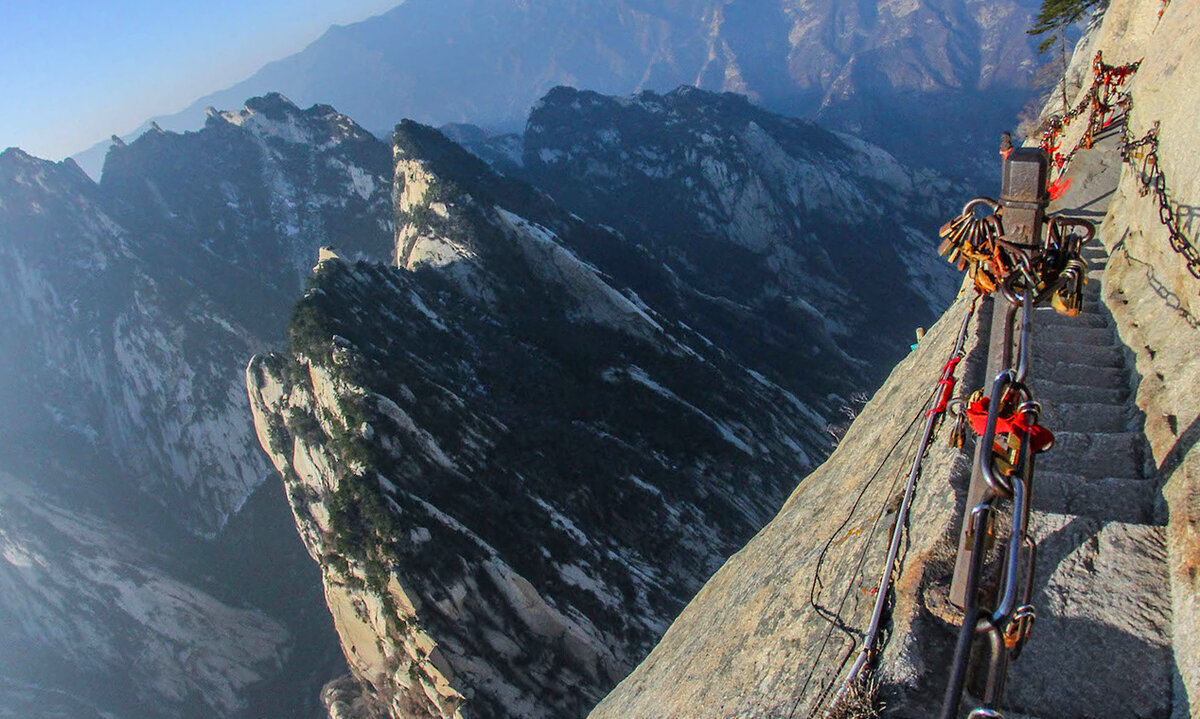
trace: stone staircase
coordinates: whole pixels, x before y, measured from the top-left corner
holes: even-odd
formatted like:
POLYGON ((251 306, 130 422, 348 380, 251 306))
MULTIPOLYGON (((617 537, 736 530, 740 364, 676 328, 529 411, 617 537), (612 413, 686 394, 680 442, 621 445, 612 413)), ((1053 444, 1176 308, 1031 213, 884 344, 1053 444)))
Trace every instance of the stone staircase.
MULTIPOLYGON (((1171 649, 1171 611, 1161 483, 1148 455, 1142 416, 1130 392, 1136 381, 1103 296, 1102 276, 1107 254, 1097 241, 1083 250, 1089 269, 1083 313, 1071 319, 1046 308, 1035 310, 1031 387, 1044 408, 1042 422, 1056 434, 1055 447, 1038 458, 1035 472, 1031 532, 1038 544, 1038 564, 1034 582, 1037 617, 1032 638, 1010 672, 1005 702, 1010 710, 1041 719, 1127 718, 1172 719, 1172 686, 1178 676, 1171 649)), ((1115 147, 1111 140, 1078 157, 1077 165, 1091 164, 1088 176, 1099 188, 1116 186, 1115 147)), ((1092 186, 1090 195, 1106 198, 1092 186)))

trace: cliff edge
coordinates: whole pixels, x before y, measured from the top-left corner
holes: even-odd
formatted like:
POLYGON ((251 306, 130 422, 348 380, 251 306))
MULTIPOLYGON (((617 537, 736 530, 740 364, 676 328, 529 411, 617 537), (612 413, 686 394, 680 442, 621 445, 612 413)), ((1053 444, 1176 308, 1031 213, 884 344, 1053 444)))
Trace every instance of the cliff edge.
MULTIPOLYGON (((1194 354, 1200 343, 1200 282, 1171 241, 1156 192, 1140 193, 1145 181, 1164 176, 1177 246, 1195 242, 1190 220, 1200 199, 1196 115, 1200 66, 1189 40, 1200 32, 1200 7, 1156 0, 1113 0, 1102 21, 1081 42, 1067 77, 1085 77, 1097 49, 1110 65, 1143 61, 1126 86, 1132 100, 1128 114, 1102 131, 1094 148, 1081 150, 1070 167, 1071 188, 1054 209, 1100 222, 1099 240, 1086 249, 1089 282, 1083 315, 1058 319, 1040 310, 1034 323, 1034 383, 1059 443, 1040 464, 1031 530, 1041 549, 1033 599, 1039 615, 1032 638, 1010 672, 1006 716, 1091 716, 1100 711, 1120 716, 1189 717, 1200 705, 1200 454, 1200 364, 1194 354), (1158 122, 1157 165, 1121 161, 1122 138, 1140 139, 1158 122)), ((951 349, 969 300, 960 298, 866 406, 835 453, 793 493, 778 516, 704 586, 645 661, 592 712, 593 717, 793 717, 823 714, 863 639, 898 502, 897 489, 911 462, 912 433, 951 349)), ((944 601, 965 494, 969 455, 946 445, 944 426, 926 457, 891 603, 889 637, 876 679, 884 714, 929 717, 941 706, 959 614, 944 601)), ((967 358, 959 367, 961 396, 982 385, 982 316, 968 324, 967 358)))

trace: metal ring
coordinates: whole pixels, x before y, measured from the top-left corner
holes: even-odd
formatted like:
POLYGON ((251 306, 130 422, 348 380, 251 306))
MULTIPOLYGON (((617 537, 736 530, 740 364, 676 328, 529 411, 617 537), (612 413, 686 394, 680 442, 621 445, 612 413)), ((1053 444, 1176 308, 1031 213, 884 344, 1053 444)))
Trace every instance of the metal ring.
MULTIPOLYGON (((980 444, 982 449, 979 454, 979 468, 982 476, 993 492, 1005 498, 1012 498, 1012 484, 994 471, 992 461, 995 438, 999 416, 999 406, 1002 392, 1010 386, 1016 386, 1023 389, 1023 385, 1017 379, 1017 372, 1012 369, 1007 369, 996 375, 990 396, 987 420, 980 444)), ((1027 398, 1028 391, 1024 390, 1027 398)))
POLYGON ((991 198, 985 197, 977 197, 964 204, 960 215, 965 216, 972 213, 975 208, 980 205, 985 205, 989 206, 993 215, 999 207, 999 202, 991 198))
POLYGON ((991 615, 991 621, 995 626, 1005 625, 1011 620, 1017 599, 1017 588, 1020 572, 1020 545, 1024 540, 1027 529, 1025 522, 1025 504, 1028 499, 1024 478, 1013 476, 1011 484, 1011 494, 1013 501, 1013 519, 1006 562, 1007 566, 1004 584, 1000 600, 991 615))
POLYGON ((1041 403, 1031 399, 1020 404, 1017 409, 1018 412, 1024 414, 1031 414, 1034 416, 1035 420, 1040 419, 1042 408, 1041 403))

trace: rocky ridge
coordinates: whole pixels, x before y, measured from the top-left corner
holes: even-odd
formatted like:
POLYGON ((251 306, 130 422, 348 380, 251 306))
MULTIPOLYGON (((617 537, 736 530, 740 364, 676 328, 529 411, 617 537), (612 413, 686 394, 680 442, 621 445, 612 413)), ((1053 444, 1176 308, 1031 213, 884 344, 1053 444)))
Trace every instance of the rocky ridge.
POLYGON ((647 90, 665 92, 681 85, 742 94, 774 112, 815 118, 878 143, 910 165, 969 171, 978 170, 977 154, 953 150, 991 139, 1034 95, 1031 83, 1036 63, 1035 42, 1024 33, 1038 4, 1029 0, 929 0, 848 4, 825 0, 777 0, 768 3, 718 0, 535 0, 410 0, 375 18, 330 30, 302 52, 269 64, 238 85, 201 99, 177 116, 157 118, 168 129, 190 129, 200 122, 206 105, 231 106, 251 96, 279 90, 303 103, 330 102, 382 135, 401 116, 427 123, 468 122, 504 132, 519 129, 532 102, 558 84, 618 95, 647 90))
POLYGON ((285 478, 302 537, 323 569, 329 602, 355 674, 395 716, 452 716, 465 698, 473 716, 580 716, 621 676, 728 551, 749 535, 822 450, 820 415, 762 375, 755 376, 669 317, 662 316, 587 260, 588 250, 624 254, 622 266, 649 265, 619 238, 572 217, 530 188, 494 175, 479 161, 427 128, 404 124, 397 132, 398 255, 402 269, 326 260, 292 321, 291 355, 255 359, 247 373, 260 438, 285 478))
MULTIPOLYGON (((752 534, 827 447, 822 430, 873 364, 841 350, 822 326, 808 329, 802 370, 785 373, 744 346, 785 322, 704 290, 667 266, 660 248, 639 233, 620 234, 568 212, 543 192, 499 174, 436 131, 407 121, 395 133, 396 264, 386 267, 329 256, 317 266, 309 290, 292 315, 288 355, 257 356, 246 371, 260 441, 283 476, 303 540, 322 568, 327 597, 354 674, 380 709, 394 716, 580 716, 646 651, 681 605, 732 549, 752 534)), ((800 146, 807 132, 827 144, 813 147, 853 166, 861 147, 804 123, 790 129, 800 146)), ((692 106, 720 115, 721 98, 689 97, 692 106)), ((867 182, 844 180, 857 194, 876 191, 867 182)), ((699 142, 690 131, 679 133, 679 143, 699 142)))
MULTIPOLYGON (((967 190, 929 171, 912 171, 883 150, 851 136, 829 132, 809 121, 787 118, 762 110, 732 92, 716 95, 684 87, 662 96, 647 92, 622 99, 557 87, 534 106, 525 133, 520 174, 589 220, 614 228, 628 236, 642 238, 671 271, 697 290, 750 308, 755 316, 772 317, 779 302, 816 309, 826 332, 820 344, 834 345, 850 357, 871 364, 891 364, 909 341, 914 308, 925 308, 935 317, 953 298, 954 272, 924 250, 937 218, 953 212, 967 197, 967 190)), ((803 321, 775 322, 782 330, 796 333, 785 354, 795 356, 814 343, 803 321)), ((808 373, 811 368, 784 361, 776 369, 781 373, 808 373)), ((725 342, 751 354, 759 351, 751 340, 725 342)), ((704 326, 705 336, 721 336, 721 328, 704 326)))

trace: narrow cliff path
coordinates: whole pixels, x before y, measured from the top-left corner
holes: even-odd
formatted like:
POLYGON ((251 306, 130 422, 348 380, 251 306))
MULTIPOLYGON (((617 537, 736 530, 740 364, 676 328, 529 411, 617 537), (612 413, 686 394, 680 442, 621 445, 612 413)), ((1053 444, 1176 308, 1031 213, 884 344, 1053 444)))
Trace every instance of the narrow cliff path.
MULTIPOLYGON (((1048 307, 1035 310, 1032 379, 1033 392, 1045 409, 1043 421, 1056 435, 1056 445, 1039 459, 1035 475, 1032 529, 1039 551, 1033 603, 1038 613, 1033 636, 1022 656, 1012 666, 1006 697, 1010 708, 1041 719, 1061 719, 1100 715, 1167 719, 1172 716, 1172 685, 1178 675, 1173 662, 1164 504, 1161 500, 1161 481, 1151 461, 1143 429, 1144 418, 1130 390, 1138 385, 1128 350, 1120 340, 1107 303, 1122 302, 1119 293, 1106 293, 1102 278, 1108 255, 1098 240, 1083 249, 1089 268, 1083 312, 1076 318, 1064 317, 1048 307)), ((1107 132, 1092 150, 1079 153, 1072 166, 1073 185, 1053 209, 1100 223, 1120 176, 1119 127, 1107 132)))

